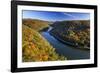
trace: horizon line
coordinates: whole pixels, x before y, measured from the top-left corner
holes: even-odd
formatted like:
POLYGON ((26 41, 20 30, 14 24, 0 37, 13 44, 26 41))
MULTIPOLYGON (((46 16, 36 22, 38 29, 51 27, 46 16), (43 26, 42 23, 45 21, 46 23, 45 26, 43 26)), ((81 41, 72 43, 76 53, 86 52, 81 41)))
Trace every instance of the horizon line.
MULTIPOLYGON (((62 21, 71 21, 74 20, 72 21, 77 20, 91 20, 89 19, 71 19, 73 20, 70 19, 66 20, 68 19, 64 20, 59 20, 53 21, 51 22, 62 21)), ((47 20, 39 19, 27 18, 21 18, 23 19, 27 19, 36 20, 46 21, 50 21, 52 20, 47 20)))

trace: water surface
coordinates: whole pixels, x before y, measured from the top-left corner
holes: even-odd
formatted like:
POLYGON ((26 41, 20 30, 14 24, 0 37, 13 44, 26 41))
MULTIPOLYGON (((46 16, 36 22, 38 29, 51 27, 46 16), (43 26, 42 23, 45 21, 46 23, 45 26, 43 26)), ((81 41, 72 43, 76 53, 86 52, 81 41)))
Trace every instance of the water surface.
POLYGON ((57 53, 60 55, 63 55, 67 57, 68 59, 72 60, 76 60, 79 59, 77 60, 82 59, 89 59, 90 57, 90 51, 85 50, 81 50, 70 46, 62 43, 62 42, 59 41, 49 34, 49 31, 45 31, 40 34, 55 48, 57 53))

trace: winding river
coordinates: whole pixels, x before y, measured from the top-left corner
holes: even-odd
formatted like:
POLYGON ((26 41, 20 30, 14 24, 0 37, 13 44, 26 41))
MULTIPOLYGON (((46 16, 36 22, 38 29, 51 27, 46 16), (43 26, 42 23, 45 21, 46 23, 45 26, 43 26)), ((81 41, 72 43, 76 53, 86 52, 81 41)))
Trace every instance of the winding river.
POLYGON ((55 38, 49 34, 49 31, 52 29, 50 28, 49 27, 48 31, 44 31, 40 34, 55 48, 55 49, 58 54, 65 56, 69 59, 71 60, 84 59, 89 59, 90 57, 90 51, 77 49, 68 45, 64 44, 63 43, 59 41, 55 38))

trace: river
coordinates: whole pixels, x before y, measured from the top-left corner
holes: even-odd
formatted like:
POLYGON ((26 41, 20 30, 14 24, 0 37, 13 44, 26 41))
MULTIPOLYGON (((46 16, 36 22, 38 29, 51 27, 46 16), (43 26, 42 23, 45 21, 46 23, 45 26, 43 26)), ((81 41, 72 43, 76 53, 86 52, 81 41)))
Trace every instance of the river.
MULTIPOLYGON (((77 49, 68 45, 65 44, 59 41, 55 38, 49 34, 49 31, 44 31, 40 34, 55 48, 55 49, 58 54, 65 56, 70 60, 74 60, 85 59, 89 59, 90 57, 90 51, 88 50, 83 50, 77 49)), ((50 27, 50 29, 51 29, 51 28, 50 27)), ((48 28, 48 30, 49 30, 49 29, 48 28)))

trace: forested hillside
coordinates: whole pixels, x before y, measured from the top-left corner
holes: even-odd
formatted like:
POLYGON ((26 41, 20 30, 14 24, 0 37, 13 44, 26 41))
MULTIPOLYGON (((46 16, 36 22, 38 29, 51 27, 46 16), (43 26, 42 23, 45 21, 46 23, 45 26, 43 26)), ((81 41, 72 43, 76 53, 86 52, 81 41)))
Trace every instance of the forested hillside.
POLYGON ((61 60, 65 60, 68 58, 64 58, 66 57, 59 55, 60 54, 56 53, 55 48, 53 48, 53 46, 49 44, 49 42, 43 37, 41 35, 38 31, 42 30, 43 28, 48 27, 48 23, 47 25, 46 22, 41 21, 37 20, 23 20, 22 31, 22 56, 23 62, 30 62, 45 61, 54 61, 61 60))
POLYGON ((23 19, 22 22, 23 24, 37 31, 39 31, 45 28, 49 27, 49 22, 41 20, 33 19, 23 19))
POLYGON ((63 41, 66 43, 70 43, 70 45, 78 47, 78 48, 89 49, 90 45, 90 21, 88 20, 74 20, 72 21, 61 21, 55 22, 52 26, 53 28, 50 32, 50 34, 54 36, 54 37, 63 41))

